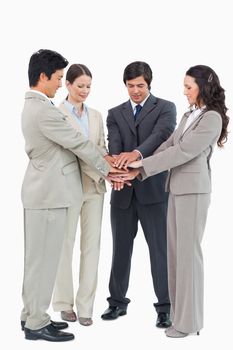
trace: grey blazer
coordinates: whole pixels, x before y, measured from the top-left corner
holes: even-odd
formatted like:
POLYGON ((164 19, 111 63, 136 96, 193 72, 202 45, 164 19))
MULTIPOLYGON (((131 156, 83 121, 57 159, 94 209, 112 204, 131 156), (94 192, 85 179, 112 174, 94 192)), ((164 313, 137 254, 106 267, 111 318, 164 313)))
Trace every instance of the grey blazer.
POLYGON ((22 114, 22 129, 25 140, 25 149, 29 159, 29 163, 25 175, 22 187, 22 201, 25 208, 32 209, 38 209, 68 207, 79 204, 82 193, 82 188, 79 165, 77 157, 83 160, 101 176, 106 176, 111 168, 90 140, 85 140, 80 132, 76 130, 66 121, 65 117, 60 110, 53 105, 48 99, 40 94, 34 91, 26 93, 24 106, 22 114))
POLYGON ((214 145, 215 145, 220 135, 222 126, 222 120, 220 114, 215 111, 208 111, 203 113, 182 133, 190 112, 185 113, 178 127, 166 142, 160 146, 151 157, 143 159, 143 167, 141 171, 142 179, 146 179, 148 177, 159 173, 165 170, 170 169, 166 184, 166 190, 176 195, 195 193, 211 193, 211 178, 210 159, 214 145))
MULTIPOLYGON (((154 150, 158 148, 172 133, 176 124, 176 108, 174 103, 154 96, 150 94, 141 111, 135 123, 132 107, 130 101, 124 103, 109 110, 107 119, 108 137, 109 144, 108 145, 110 154, 118 154, 122 152, 130 152, 135 149, 139 150, 144 158, 152 155, 154 150)), ((167 171, 156 176, 150 177, 146 181, 142 182, 134 180, 131 187, 125 186, 123 190, 119 191, 112 190, 111 199, 111 204, 116 207, 124 209, 130 206, 134 191, 138 200, 143 205, 159 203, 167 200, 167 194, 164 189, 167 173, 167 171)))

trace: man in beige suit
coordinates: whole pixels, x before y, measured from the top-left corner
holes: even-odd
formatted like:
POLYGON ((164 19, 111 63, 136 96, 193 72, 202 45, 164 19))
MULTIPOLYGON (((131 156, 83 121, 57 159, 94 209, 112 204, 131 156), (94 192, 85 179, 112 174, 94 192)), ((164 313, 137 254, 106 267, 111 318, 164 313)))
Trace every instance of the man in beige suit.
MULTIPOLYGON (((98 263, 99 259, 101 227, 102 219, 104 196, 106 188, 104 179, 89 166, 84 161, 80 160, 81 175, 83 188, 83 195, 80 199, 80 203, 74 207, 68 207, 68 230, 64 240, 63 248, 55 285, 53 299, 53 307, 55 311, 60 311, 62 320, 73 322, 77 320, 77 316, 73 308, 76 303, 78 319, 81 325, 88 326, 92 324, 93 307, 97 283, 98 263), (74 290, 72 266, 72 259, 78 220, 80 216, 80 253, 78 290, 74 298, 74 290)), ((66 74, 66 86, 68 90, 68 95, 59 107, 66 119, 74 129, 79 130, 84 136, 94 143, 103 156, 108 157, 105 142, 104 130, 102 117, 100 113, 86 105, 85 101, 91 91, 92 75, 89 69, 84 64, 72 64, 69 68, 66 74)), ((74 278, 78 276, 77 267, 74 265, 74 278)))
POLYGON ((227 127, 229 120, 226 111, 224 90, 221 86, 217 75, 209 66, 197 65, 188 70, 184 79, 184 92, 193 111, 185 113, 177 129, 156 151, 153 155, 140 161, 131 163, 131 167, 141 167, 140 173, 143 180, 170 168, 170 174, 167 179, 167 188, 169 196, 167 228, 168 236, 168 272, 169 292, 171 303, 173 325, 165 331, 166 336, 176 338, 184 337, 191 333, 198 333, 203 326, 203 296, 204 292, 203 269, 203 261, 201 244, 206 222, 208 209, 210 201, 211 180, 210 159, 216 142, 221 148, 227 139, 227 127))
POLYGON ((111 169, 108 164, 90 141, 85 139, 79 131, 72 128, 66 120, 64 116, 51 102, 48 98, 53 98, 57 90, 62 84, 63 70, 69 62, 58 53, 50 50, 40 50, 31 56, 28 69, 30 91, 26 93, 24 106, 22 114, 22 128, 25 140, 25 147, 29 160, 22 187, 22 198, 24 210, 25 244, 24 277, 22 294, 24 306, 21 315, 21 325, 25 333, 25 338, 30 340, 43 339, 49 341, 66 341, 74 338, 73 334, 60 331, 68 326, 66 322, 53 322, 46 312, 50 303, 64 237, 67 230, 67 208, 78 204, 82 195, 82 189, 79 166, 77 156, 85 162, 102 177, 106 177, 111 169))

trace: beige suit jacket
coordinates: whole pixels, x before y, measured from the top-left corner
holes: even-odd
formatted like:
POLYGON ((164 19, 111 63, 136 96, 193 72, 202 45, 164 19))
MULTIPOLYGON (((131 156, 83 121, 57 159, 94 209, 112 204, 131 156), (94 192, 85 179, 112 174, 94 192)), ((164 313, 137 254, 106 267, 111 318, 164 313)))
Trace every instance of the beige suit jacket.
MULTIPOLYGON (((106 148, 105 141, 103 122, 101 114, 97 111, 93 109, 88 107, 88 112, 89 132, 88 139, 96 146, 100 153, 104 156, 108 153, 106 148)), ((86 163, 83 160, 79 159, 79 163, 81 168, 81 173, 82 181, 84 192, 88 191, 90 185, 90 181, 93 183, 98 193, 102 193, 106 192, 106 188, 104 179, 86 163)), ((66 119, 72 127, 82 133, 82 131, 78 125, 75 121, 73 116, 68 110, 63 102, 62 102, 59 107, 63 114, 65 115, 66 119)))
POLYGON ((111 168, 90 140, 85 140, 80 132, 72 127, 67 121, 65 117, 60 110, 53 105, 48 99, 35 91, 26 93, 24 106, 22 114, 22 129, 25 140, 25 149, 29 159, 29 163, 25 175, 22 187, 22 201, 25 208, 32 209, 56 208, 74 206, 80 203, 80 198, 82 195, 82 188, 79 165, 77 157, 87 163, 100 176, 106 176, 111 168))
POLYGON ((222 126, 222 120, 220 114, 214 111, 208 111, 203 113, 183 132, 184 127, 190 113, 189 112, 184 115, 178 127, 166 142, 162 144, 151 157, 146 158, 142 161, 143 167, 141 171, 142 179, 146 178, 166 170, 171 169, 167 179, 166 190, 176 195, 195 193, 211 193, 211 171, 209 162, 213 148, 217 141, 220 135, 222 126))

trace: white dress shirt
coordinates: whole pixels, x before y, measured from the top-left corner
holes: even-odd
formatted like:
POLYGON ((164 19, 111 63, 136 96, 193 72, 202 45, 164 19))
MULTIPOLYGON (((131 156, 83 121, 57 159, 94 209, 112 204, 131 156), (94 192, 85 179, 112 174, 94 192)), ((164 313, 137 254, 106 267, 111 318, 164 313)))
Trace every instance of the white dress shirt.
POLYGON ((184 133, 193 122, 194 121, 198 118, 198 117, 203 111, 206 107, 207 106, 202 106, 204 107, 194 109, 189 116, 188 115, 187 121, 184 127, 182 135, 184 133))

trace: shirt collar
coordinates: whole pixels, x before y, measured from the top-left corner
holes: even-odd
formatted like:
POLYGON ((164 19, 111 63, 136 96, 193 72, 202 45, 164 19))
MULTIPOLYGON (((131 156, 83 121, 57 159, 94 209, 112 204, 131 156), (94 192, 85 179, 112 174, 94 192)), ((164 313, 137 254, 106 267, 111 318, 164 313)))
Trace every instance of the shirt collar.
POLYGON ((51 101, 48 97, 48 96, 41 92, 41 91, 33 89, 31 89, 27 92, 34 93, 41 95, 51 102, 51 101))
MULTIPOLYGON (((77 110, 75 106, 66 99, 64 100, 64 104, 71 113, 74 112, 76 115, 77 111, 77 110)), ((84 103, 83 105, 83 112, 86 113, 87 113, 87 107, 84 103)))
MULTIPOLYGON (((133 111, 135 108, 138 104, 139 103, 136 103, 130 99, 130 101, 133 111)), ((139 104, 142 106, 143 108, 143 106, 149 97, 150 96, 150 92, 145 99, 139 104)))

